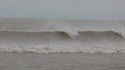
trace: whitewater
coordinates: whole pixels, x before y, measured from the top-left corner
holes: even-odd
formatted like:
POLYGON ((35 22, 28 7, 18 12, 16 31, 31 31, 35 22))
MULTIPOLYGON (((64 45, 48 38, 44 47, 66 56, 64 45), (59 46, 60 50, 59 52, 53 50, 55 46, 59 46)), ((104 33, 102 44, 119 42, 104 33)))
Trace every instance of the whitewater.
POLYGON ((112 21, 86 20, 50 20, 32 19, 0 19, 0 52, 26 52, 45 53, 60 53, 64 52, 73 53, 77 52, 90 53, 125 53, 125 22, 123 21, 112 21))

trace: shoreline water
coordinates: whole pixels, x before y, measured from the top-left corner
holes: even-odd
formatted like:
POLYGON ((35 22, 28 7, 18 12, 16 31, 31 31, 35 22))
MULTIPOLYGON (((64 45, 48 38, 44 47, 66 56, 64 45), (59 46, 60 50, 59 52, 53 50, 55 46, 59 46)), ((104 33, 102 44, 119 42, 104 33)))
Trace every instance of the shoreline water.
POLYGON ((103 53, 99 54, 92 54, 88 53, 90 54, 82 53, 57 53, 51 54, 53 53, 45 54, 29 53, 0 53, 0 70, 84 70, 82 69, 89 70, 107 70, 105 69, 110 70, 125 70, 125 63, 124 58, 125 60, 125 54, 121 53, 114 53, 116 54, 112 53, 108 54, 103 53))

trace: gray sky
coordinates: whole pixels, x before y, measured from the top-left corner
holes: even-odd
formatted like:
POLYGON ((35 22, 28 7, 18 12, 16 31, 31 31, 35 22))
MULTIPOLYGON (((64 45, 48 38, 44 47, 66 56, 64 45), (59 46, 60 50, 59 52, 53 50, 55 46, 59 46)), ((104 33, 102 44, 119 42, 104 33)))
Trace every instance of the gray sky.
POLYGON ((111 20, 125 20, 125 0, 0 0, 0 17, 4 17, 21 18, 36 18, 53 19, 94 19, 111 20))

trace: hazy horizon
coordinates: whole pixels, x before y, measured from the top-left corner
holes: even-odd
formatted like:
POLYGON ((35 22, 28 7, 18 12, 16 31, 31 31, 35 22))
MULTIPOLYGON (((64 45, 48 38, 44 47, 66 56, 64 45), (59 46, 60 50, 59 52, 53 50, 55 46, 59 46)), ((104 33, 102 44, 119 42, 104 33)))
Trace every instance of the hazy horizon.
POLYGON ((88 19, 95 20, 125 20, 125 13, 124 15, 125 9, 125 0, 0 0, 0 18, 27 18, 50 19, 77 19, 90 20, 88 19))

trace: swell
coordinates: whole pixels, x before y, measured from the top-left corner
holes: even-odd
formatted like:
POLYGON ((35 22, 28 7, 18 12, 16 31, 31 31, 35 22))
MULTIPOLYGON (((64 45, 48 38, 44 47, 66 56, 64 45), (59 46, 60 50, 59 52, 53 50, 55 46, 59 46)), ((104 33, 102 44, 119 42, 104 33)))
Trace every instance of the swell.
POLYGON ((114 53, 125 52, 125 22, 107 21, 62 21, 58 20, 54 21, 46 20, 21 20, 3 19, 1 20, 0 18, 0 52, 32 52, 43 53, 47 53, 52 52, 50 53, 65 52, 75 52, 94 53, 114 53))
POLYGON ((84 32, 79 32, 79 36, 78 36, 74 39, 71 38, 66 35, 65 33, 61 32, 15 32, 1 31, 0 34, 0 52, 28 52, 45 53, 58 53, 67 52, 72 53, 76 52, 91 53, 123 53, 125 52, 125 39, 118 34, 111 31, 101 32, 94 32, 90 31, 84 32))
POLYGON ((109 30, 111 29, 107 30, 109 29, 99 30, 90 29, 86 30, 79 30, 81 29, 76 30, 72 30, 68 31, 67 29, 67 31, 61 30, 46 30, 38 31, 24 30, 12 29, 6 28, 4 29, 0 28, 0 32, 5 32, 3 31, 8 32, 17 32, 22 33, 20 32, 29 33, 57 33, 55 32, 63 33, 70 37, 71 38, 75 39, 77 37, 81 34, 78 33, 85 32, 95 32, 96 33, 101 32, 99 33, 104 32, 105 33, 106 32, 110 32, 120 35, 118 36, 123 36, 121 37, 125 38, 125 33, 123 31, 125 30, 113 30, 115 29, 109 30))
POLYGON ((19 20, 15 19, 0 19, 0 31, 8 31, 12 32, 10 31, 21 32, 62 32, 66 34, 70 37, 75 39, 75 37, 79 36, 79 32, 85 32, 89 31, 96 32, 105 32, 110 31, 116 33, 117 33, 123 37, 124 39, 125 37, 125 22, 115 21, 84 21, 66 20, 68 21, 64 20, 32 20, 34 19, 30 20, 18 19, 19 20))

